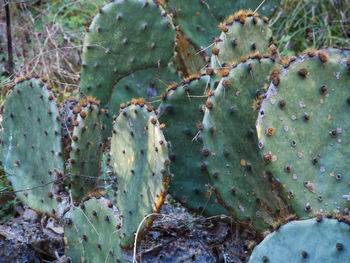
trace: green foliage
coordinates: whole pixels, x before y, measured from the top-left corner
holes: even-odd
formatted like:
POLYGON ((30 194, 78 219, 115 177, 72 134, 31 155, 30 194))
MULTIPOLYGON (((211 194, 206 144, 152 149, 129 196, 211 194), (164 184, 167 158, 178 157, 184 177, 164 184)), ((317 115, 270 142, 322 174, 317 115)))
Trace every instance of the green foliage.
MULTIPOLYGON (((84 32, 84 26, 88 26, 91 21, 91 15, 97 12, 97 8, 104 5, 104 0, 82 0, 77 2, 73 2, 69 0, 57 1, 59 0, 49 0, 44 4, 48 13, 40 19, 36 20, 37 29, 41 30, 43 25, 47 23, 57 22, 65 28, 70 31, 77 32, 81 34, 84 32)), ((40 10, 32 9, 33 15, 40 15, 40 10)))
MULTIPOLYGON (((13 199, 15 200, 10 200, 5 203, 0 209, 0 222, 1 224, 11 219, 16 216, 15 206, 19 205, 20 203, 21 202, 17 199, 13 199)), ((1 196, 0 194, 0 198, 4 198, 1 196)), ((1 191, 2 191, 1 187, 0 190, 1 191)))
POLYGON ((291 52, 294 53, 303 51, 309 48, 318 49, 327 46, 338 46, 349 47, 349 23, 347 19, 350 15, 350 4, 349 0, 337 0, 333 1, 323 0, 296 1, 292 0, 282 0, 280 9, 270 20, 274 21, 272 29, 279 42, 279 50, 286 54, 291 52))

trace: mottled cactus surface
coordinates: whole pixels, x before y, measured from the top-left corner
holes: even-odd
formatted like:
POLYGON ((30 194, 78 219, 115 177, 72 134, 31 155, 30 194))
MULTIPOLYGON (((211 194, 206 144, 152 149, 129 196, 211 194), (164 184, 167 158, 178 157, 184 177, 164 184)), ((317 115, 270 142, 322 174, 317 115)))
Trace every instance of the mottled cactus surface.
MULTIPOLYGON (((121 238, 121 245, 124 247, 131 247, 134 242, 136 230, 144 217, 153 212, 157 212, 160 208, 164 201, 170 178, 168 166, 170 162, 168 158, 168 145, 162 132, 162 128, 159 124, 156 115, 151 107, 144 104, 144 100, 135 100, 126 107, 122 109, 114 125, 110 152, 112 169, 116 174, 118 182, 118 192, 116 198, 117 206, 120 211, 122 219, 121 238)), ((142 233, 145 228, 149 227, 152 222, 152 218, 150 216, 143 225, 139 234, 142 236, 142 233)))
POLYGON ((201 139, 198 133, 197 124, 200 123, 203 117, 203 108, 207 98, 206 91, 210 91, 210 79, 207 75, 202 77, 192 79, 178 87, 177 85, 170 88, 163 97, 163 101, 160 107, 161 111, 161 115, 160 120, 166 124, 164 131, 166 138, 171 142, 170 155, 171 163, 170 168, 174 176, 171 181, 169 191, 172 196, 191 209, 209 216, 224 214, 228 214, 218 202, 214 193, 208 186, 208 178, 201 170, 201 163, 203 158, 199 155, 201 148, 201 139))
POLYGON ((119 0, 107 5, 99 10, 99 14, 94 19, 87 31, 84 43, 84 47, 82 57, 82 67, 80 87, 83 92, 87 95, 96 97, 100 102, 103 108, 108 107, 111 98, 114 93, 118 93, 115 84, 124 77, 138 70, 152 67, 157 68, 167 65, 173 54, 174 46, 175 31, 167 15, 161 12, 161 10, 156 2, 149 1, 127 0, 129 1, 119 0))
POLYGON ((280 188, 270 174, 265 171, 265 164, 259 153, 257 135, 255 129, 256 116, 260 101, 259 96, 268 78, 269 72, 279 66, 269 59, 253 59, 239 65, 231 71, 227 71, 216 89, 206 103, 206 109, 202 126, 202 132, 203 144, 202 153, 204 157, 208 176, 220 202, 231 214, 236 220, 247 226, 252 224, 256 230, 262 231, 268 229, 273 223, 286 215, 286 205, 279 196, 280 188))
POLYGON ((350 228, 349 224, 340 222, 335 219, 329 219, 318 217, 318 218, 301 221, 293 221, 283 226, 275 232, 267 236, 254 250, 248 263, 264 263, 262 262, 275 263, 288 262, 293 263, 306 262, 339 263, 348 262, 350 257, 350 228))
POLYGON ((54 209, 58 206, 58 201, 62 201, 58 194, 52 181, 58 178, 64 171, 64 166, 61 143, 61 126, 59 113, 55 98, 44 81, 38 78, 29 78, 19 81, 8 95, 3 117, 2 152, 2 160, 4 169, 13 188, 19 198, 27 205, 32 208, 51 214, 55 213, 54 209), (26 189, 31 189, 27 191, 22 191, 26 189))
POLYGON ((112 202, 102 197, 92 197, 87 200, 83 201, 80 206, 74 207, 67 213, 65 221, 65 246, 67 256, 71 258, 72 262, 76 262, 97 263, 101 262, 108 263, 116 262, 121 263, 130 261, 124 260, 120 246, 120 241, 119 236, 121 222, 119 218, 119 214, 117 209, 112 202))
POLYGON ((305 56, 300 58, 274 78, 260 111, 257 126, 261 155, 265 160, 267 169, 282 183, 284 196, 291 205, 298 216, 303 217, 313 216, 317 212, 332 212, 336 214, 348 211, 350 198, 349 187, 349 164, 348 159, 350 155, 349 140, 349 124, 346 120, 350 107, 350 75, 345 63, 341 64, 334 60, 324 52, 310 52, 309 57, 305 56))
POLYGON ((75 114, 78 115, 74 124, 74 129, 73 129, 69 167, 71 175, 71 189, 73 200, 76 202, 80 201, 84 196, 96 186, 98 177, 100 173, 100 165, 102 154, 102 136, 100 116, 101 114, 98 104, 91 100, 87 100, 83 99, 75 109, 75 114))

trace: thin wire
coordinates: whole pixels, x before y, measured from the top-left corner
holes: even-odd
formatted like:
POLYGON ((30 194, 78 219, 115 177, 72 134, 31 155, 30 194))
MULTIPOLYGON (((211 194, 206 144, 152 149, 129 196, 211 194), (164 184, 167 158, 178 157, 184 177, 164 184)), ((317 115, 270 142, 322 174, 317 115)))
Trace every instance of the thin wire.
MULTIPOLYGON (((24 192, 32 190, 49 185, 50 184, 58 182, 69 177, 73 177, 74 176, 88 178, 92 179, 96 179, 96 177, 83 175, 74 175, 68 174, 59 178, 48 182, 40 185, 35 186, 30 188, 13 191, 0 191, 0 194, 9 194, 21 192, 24 192)), ((101 179, 101 181, 111 181, 114 179, 101 179)))

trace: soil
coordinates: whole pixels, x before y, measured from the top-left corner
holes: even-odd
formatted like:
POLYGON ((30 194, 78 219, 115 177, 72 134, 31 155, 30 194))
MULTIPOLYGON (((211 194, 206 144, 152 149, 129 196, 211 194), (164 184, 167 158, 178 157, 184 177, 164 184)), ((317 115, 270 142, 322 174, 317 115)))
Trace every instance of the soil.
MULTIPOLYGON (((147 235, 139 242, 136 253, 138 262, 147 263, 202 263, 216 262, 223 263, 247 263, 252 250, 259 240, 253 233, 240 227, 233 222, 229 224, 220 221, 220 217, 206 218, 190 212, 179 204, 168 198, 169 202, 162 206, 161 216, 157 216, 147 235)), ((40 215, 31 209, 27 209, 18 216, 0 226, 0 262, 15 263, 37 263, 41 262, 64 263, 70 262, 64 254, 63 227, 52 218, 40 215)), ((125 254, 132 262, 133 250, 125 254)))

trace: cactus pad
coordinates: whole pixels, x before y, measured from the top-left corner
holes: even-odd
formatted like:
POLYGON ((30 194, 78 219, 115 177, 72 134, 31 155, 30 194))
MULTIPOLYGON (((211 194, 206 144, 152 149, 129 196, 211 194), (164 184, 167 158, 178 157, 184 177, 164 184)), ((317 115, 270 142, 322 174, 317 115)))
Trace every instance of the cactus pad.
POLYGON ((32 190, 18 192, 17 195, 25 204, 32 208, 48 213, 54 213, 53 208, 55 208, 61 200, 54 186, 51 182, 61 176, 64 171, 64 166, 61 143, 61 126, 59 112, 55 98, 43 80, 34 78, 30 79, 28 78, 19 82, 8 96, 4 114, 2 142, 2 160, 8 179, 12 184, 14 190, 19 191, 24 189, 33 188, 32 190))
POLYGON ((208 179, 206 175, 201 171, 200 166, 202 158, 198 154, 201 149, 200 137, 196 135, 198 131, 196 126, 203 118, 203 109, 207 96, 204 91, 210 90, 209 83, 209 77, 205 76, 186 83, 179 87, 175 86, 167 91, 167 94, 163 97, 163 101, 160 107, 162 116, 161 114, 160 120, 165 122, 166 128, 164 131, 166 137, 171 142, 170 155, 171 163, 170 168, 174 176, 170 183, 169 191, 172 196, 187 206, 187 207, 200 213, 204 212, 205 215, 210 216, 214 215, 227 214, 226 210, 217 202, 215 194, 207 187, 208 179))
POLYGON ((275 178, 278 178, 283 185, 283 193, 299 217, 304 217, 319 212, 327 212, 342 213, 348 211, 350 204, 349 175, 349 162, 347 161, 350 156, 349 139, 350 141, 349 123, 345 121, 350 107, 350 77, 345 64, 340 64, 323 52, 319 52, 317 56, 309 58, 305 56, 300 58, 286 69, 282 71, 275 85, 271 84, 265 100, 260 111, 257 127, 261 152, 267 164, 266 169, 270 170, 275 178), (273 132, 269 134, 269 130, 273 132))
POLYGON ((222 31, 220 38, 216 40, 216 44, 212 49, 211 66, 215 69, 222 67, 229 67, 239 62, 248 58, 252 54, 258 53, 263 55, 269 53, 269 46, 272 39, 272 32, 268 25, 268 21, 266 18, 262 18, 250 11, 238 11, 237 13, 227 18, 220 26, 222 31))
POLYGON ((272 263, 276 263, 285 262, 287 258, 289 263, 310 262, 339 263, 344 262, 348 262, 350 257, 350 227, 347 223, 339 222, 334 219, 323 219, 321 217, 302 221, 293 221, 283 226, 277 231, 267 236, 254 250, 248 263, 261 263, 265 262, 272 263))
MULTIPOLYGON (((122 217, 121 242, 122 247, 128 247, 132 246, 135 238, 134 234, 144 217, 150 213, 158 211, 163 203, 167 190, 170 178, 168 167, 170 161, 168 159, 168 145, 163 135, 162 131, 155 114, 150 106, 146 106, 143 99, 135 100, 131 103, 128 103, 128 107, 122 109, 114 125, 110 154, 111 158, 111 165, 117 177, 118 182, 117 205, 122 217)), ((152 220, 147 220, 141 229, 141 237, 144 229, 150 226, 152 220)))
POLYGON ((65 242, 66 254, 71 260, 71 262, 84 262, 88 263, 103 262, 113 263, 117 262, 121 263, 126 262, 123 257, 122 251, 119 245, 120 241, 118 234, 120 230, 120 223, 119 214, 117 210, 113 205, 112 202, 102 197, 93 197, 81 203, 79 207, 74 207, 67 213, 65 221, 65 242))
POLYGON ((179 77, 176 73, 175 70, 170 67, 162 68, 159 69, 153 68, 142 70, 137 71, 128 76, 123 78, 117 83, 116 88, 118 92, 113 93, 108 110, 108 117, 104 117, 103 122, 105 126, 104 134, 104 138, 112 136, 111 132, 113 124, 113 116, 119 114, 120 105, 129 101, 134 98, 145 97, 147 102, 155 101, 156 102, 151 104, 155 107, 158 107, 160 100, 160 95, 166 90, 167 86, 177 82, 181 79, 179 77))
POLYGON ((96 186, 96 182, 100 172, 100 164, 102 153, 102 137, 99 105, 92 101, 83 99, 80 104, 75 108, 75 112, 78 116, 73 130, 71 148, 70 160, 71 186, 72 196, 74 201, 79 201, 90 191, 96 186))
POLYGON ((80 88, 87 96, 96 97, 100 102, 103 108, 107 107, 110 99, 115 91, 114 85, 122 78, 138 70, 152 67, 157 68, 167 65, 173 54, 174 48, 175 31, 167 15, 163 13, 155 1, 151 2, 144 0, 119 0, 108 4, 99 10, 99 14, 95 17, 91 25, 87 30, 82 57, 82 68, 80 88))
MULTIPOLYGON (((228 16, 241 9, 251 9, 255 10, 261 2, 260 0, 238 1, 216 0, 190 0, 192 1, 184 0, 168 0, 166 8, 169 12, 173 13, 174 20, 174 24, 179 26, 180 30, 189 38, 194 42, 197 47, 206 47, 210 45, 213 39, 219 35, 219 30, 217 25, 228 16)), ((276 8, 279 1, 277 0, 267 0, 258 12, 262 15, 270 16, 276 8)))
POLYGON ((269 59, 255 59, 239 65, 230 71, 228 75, 221 80, 217 88, 207 102, 203 123, 203 130, 202 135, 204 146, 201 153, 206 159, 208 174, 211 183, 214 187, 219 200, 237 221, 245 225, 252 224, 255 229, 261 231, 268 229, 271 224, 285 216, 285 204, 279 197, 278 185, 269 175, 265 173, 263 160, 259 155, 258 143, 255 128, 256 110, 259 104, 258 95, 268 77, 269 72, 277 66, 269 59))

